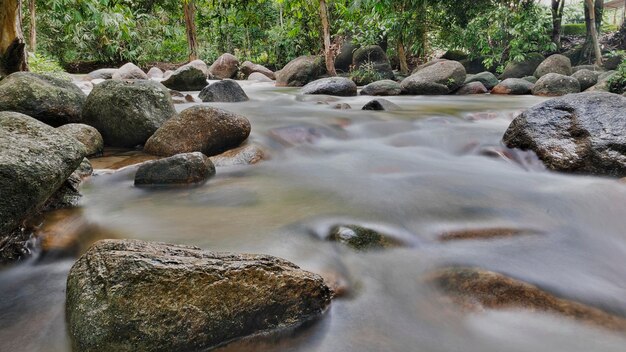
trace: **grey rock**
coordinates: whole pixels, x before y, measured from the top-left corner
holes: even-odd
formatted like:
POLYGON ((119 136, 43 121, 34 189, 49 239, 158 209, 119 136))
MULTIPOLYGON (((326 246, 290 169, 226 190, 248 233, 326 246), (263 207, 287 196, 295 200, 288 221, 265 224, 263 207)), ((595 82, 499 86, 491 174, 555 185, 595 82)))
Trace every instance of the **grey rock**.
POLYGON ((274 72, 264 66, 263 66, 259 64, 255 64, 249 61, 246 61, 241 65, 240 70, 246 77, 248 77, 253 73, 258 73, 262 74, 268 78, 272 80, 275 80, 275 76, 274 72))
POLYGON ((559 96, 572 93, 577 93, 581 91, 580 83, 576 78, 555 73, 548 73, 540 78, 534 86, 532 90, 532 95, 549 96, 559 96))
POLYGON ((455 94, 460 95, 464 95, 485 94, 489 92, 489 91, 482 83, 478 81, 474 81, 466 84, 462 86, 459 90, 457 90, 455 94))
MULTIPOLYGON (((352 65, 355 70, 361 70, 366 68, 370 68, 377 73, 380 79, 394 79, 393 70, 389 60, 384 50, 379 45, 367 45, 354 51, 352 65)), ((365 84, 372 83, 370 82, 366 82, 365 84)))
POLYGON ((160 68, 156 67, 151 67, 147 73, 147 76, 150 78, 162 78, 164 77, 164 73, 160 68))
POLYGON ((134 181, 135 186, 158 186, 181 185, 196 185, 205 183, 211 177, 215 175, 215 167, 210 159, 200 152, 179 154, 163 159, 148 161, 141 164, 136 173, 134 181))
POLYGON ((165 87, 176 90, 185 91, 195 91, 202 90, 207 84, 206 74, 202 70, 190 65, 184 65, 176 70, 166 79, 161 82, 165 87))
POLYGON ((237 71, 239 65, 239 61, 233 54, 225 53, 218 58, 209 68, 209 74, 218 79, 222 79, 233 78, 237 71))
POLYGON ((402 91, 401 85, 399 83, 392 80, 380 80, 367 85, 361 90, 360 95, 383 96, 391 96, 400 95, 402 91))
POLYGON ((598 80, 598 75, 599 77, 597 70, 596 72, 586 69, 580 69, 573 73, 572 77, 577 79, 579 81, 581 92, 597 84, 598 80))
POLYGON ((189 66, 194 67, 200 70, 204 73, 205 77, 208 77, 209 75, 209 68, 207 64, 203 61, 198 59, 196 60, 194 60, 185 65, 185 66, 189 66))
POLYGON ((76 139, 80 142, 85 146, 87 156, 95 155, 99 155, 103 152, 104 144, 103 138, 96 128, 85 124, 67 124, 57 128, 58 130, 63 132, 76 139))
POLYGON ((335 67, 338 72, 346 73, 350 71, 350 66, 352 65, 354 52, 360 47, 352 42, 351 38, 346 38, 342 44, 335 58, 335 67))
POLYGON ((91 72, 86 75, 83 79, 89 81, 97 79, 112 79, 113 74, 118 70, 115 68, 104 68, 102 69, 98 69, 91 72))
POLYGON ((491 90, 494 87, 500 82, 496 76, 490 72, 486 71, 470 76, 468 75, 464 83, 466 84, 474 82, 480 82, 487 90, 491 90))
POLYGON ((267 76, 259 72, 253 72, 248 76, 248 80, 252 81, 265 82, 273 82, 273 80, 267 76))
POLYGON ((228 79, 215 82, 203 88, 198 97, 204 102, 238 102, 249 101, 248 97, 240 85, 236 81, 228 79))
POLYGON ((520 62, 516 62, 512 61, 507 64, 500 78, 500 79, 504 80, 510 78, 522 78, 528 76, 533 76, 538 66, 543 62, 545 58, 542 54, 536 53, 531 53, 526 56, 525 60, 520 62))
POLYGON ((558 54, 554 54, 545 59, 537 68, 534 73, 534 77, 540 78, 548 74, 553 73, 569 76, 572 74, 572 67, 571 62, 569 58, 563 55, 558 54))
POLYGON ((316 80, 305 85, 301 90, 301 94, 322 94, 338 96, 357 96, 357 85, 350 79, 343 77, 330 77, 316 80))
POLYGON ((301 87, 312 81, 316 80, 326 72, 324 59, 320 56, 301 56, 291 61, 282 69, 276 73, 276 86, 283 87, 301 87))
POLYGON ((522 95, 531 94, 534 84, 524 79, 518 78, 508 78, 501 82, 491 90, 491 94, 517 95, 522 95))
POLYGON ((362 110, 385 111, 393 111, 398 110, 401 108, 399 106, 385 99, 379 98, 380 99, 375 99, 370 101, 363 106, 362 110))
POLYGON ((466 78, 466 72, 464 67, 459 62, 446 60, 440 61, 429 66, 423 68, 402 81, 401 86, 404 94, 448 94, 460 88, 466 78))
POLYGON ((127 63, 119 68, 112 76, 112 79, 117 80, 132 80, 136 79, 143 80, 150 78, 138 67, 132 63, 127 63))
POLYGON ((601 73, 604 72, 604 69, 596 65, 580 65, 572 67, 572 74, 573 74, 581 70, 589 70, 595 72, 601 73))
POLYGON ((536 77, 532 76, 525 76, 527 77, 523 77, 522 79, 527 81, 533 84, 534 84, 539 80, 536 77))

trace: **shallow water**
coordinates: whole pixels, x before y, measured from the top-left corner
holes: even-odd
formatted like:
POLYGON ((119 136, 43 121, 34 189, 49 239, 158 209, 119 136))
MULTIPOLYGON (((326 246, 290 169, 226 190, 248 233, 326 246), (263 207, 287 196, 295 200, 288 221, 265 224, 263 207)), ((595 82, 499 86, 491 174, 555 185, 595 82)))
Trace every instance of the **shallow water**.
MULTIPOLYGON (((92 177, 83 188, 82 213, 87 222, 103 230, 104 236, 196 245, 208 250, 265 253, 285 258, 310 271, 341 277, 350 287, 348 295, 334 300, 328 312, 316 322, 294 331, 247 339, 219 349, 231 351, 625 351, 626 336, 548 314, 512 311, 464 314, 455 307, 440 303, 435 292, 422 280, 432 269, 451 264, 477 266, 532 283, 558 296, 587 304, 626 317, 626 186, 612 179, 566 175, 547 171, 529 154, 504 150, 499 139, 516 113, 543 100, 531 97, 471 96, 387 98, 403 108, 394 112, 359 111, 371 97, 298 96, 297 90, 258 83, 242 82, 251 102, 213 105, 247 116, 253 125, 250 141, 263 147, 270 158, 255 165, 219 168, 217 176, 200 188, 157 191, 137 189, 132 186, 133 167, 92 177), (334 224, 358 224, 376 228, 405 243, 407 247, 362 253, 321 239, 334 224), (447 231, 479 228, 510 228, 527 230, 533 234, 495 239, 440 242, 437 236, 447 231), (333 110, 336 103, 349 103, 352 110, 333 110)), ((64 284, 72 258, 34 260, 0 271, 0 351, 69 351, 69 344, 64 325, 64 284)), ((99 236, 88 236, 83 247, 99 236)), ((177 105, 179 111, 193 104, 177 105)))

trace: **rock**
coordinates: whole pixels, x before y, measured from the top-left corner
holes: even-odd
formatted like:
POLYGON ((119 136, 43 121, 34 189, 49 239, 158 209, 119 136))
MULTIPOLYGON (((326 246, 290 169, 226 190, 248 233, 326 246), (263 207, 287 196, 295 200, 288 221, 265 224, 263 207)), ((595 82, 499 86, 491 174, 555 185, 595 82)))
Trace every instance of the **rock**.
MULTIPOLYGON (((358 49, 354 52, 352 65, 354 70, 370 70, 376 73, 378 77, 378 80, 383 79, 393 79, 394 77, 393 70, 389 60, 383 49, 377 45, 368 45, 370 46, 365 46, 358 49)), ((372 82, 365 82, 362 84, 367 84, 372 82)))
POLYGON ((459 63, 455 61, 441 61, 424 68, 418 71, 402 81, 401 86, 404 94, 412 94, 416 95, 423 94, 448 94, 455 91, 462 85, 466 78, 465 68, 459 63))
POLYGON ((276 86, 302 87, 308 83, 317 79, 322 75, 326 73, 324 58, 320 56, 301 56, 289 62, 282 70, 276 72, 276 86))
POLYGON ((266 157, 262 149, 254 145, 243 145, 243 146, 233 149, 227 151, 218 155, 212 156, 210 159, 216 167, 220 167, 240 165, 246 165, 255 164, 266 157))
POLYGON ((434 59, 423 64, 417 66, 412 73, 413 74, 414 74, 424 69, 433 65, 442 62, 446 62, 451 60, 441 59, 434 59))
POLYGON ((160 68, 156 67, 151 67, 147 73, 147 76, 152 79, 155 78, 163 78, 164 74, 164 73, 160 68))
POLYGON ((494 94, 517 95, 523 95, 530 94, 534 86, 534 84, 526 80, 518 78, 509 78, 504 80, 492 89, 491 93, 494 94))
POLYGON ((22 113, 54 127, 69 123, 81 122, 81 113, 86 97, 82 90, 72 83, 57 78, 28 72, 19 72, 9 75, 0 82, 0 111, 12 111, 22 113))
POLYGON ((215 175, 215 167, 210 159, 200 152, 179 154, 163 159, 148 161, 140 165, 136 173, 134 181, 135 186, 156 186, 179 185, 196 185, 205 183, 211 177, 215 175))
POLYGON ((598 82, 606 81, 606 80, 610 79, 613 75, 617 73, 617 71, 608 71, 601 73, 598 77, 598 82))
POLYGON ((457 90, 455 94, 460 95, 464 95, 485 94, 489 92, 489 91, 481 82, 477 81, 473 82, 471 82, 466 84, 463 86, 458 90, 457 90))
POLYGON ((385 111, 390 111, 399 110, 400 108, 399 106, 385 99, 380 98, 378 99, 372 100, 367 103, 363 106, 362 110, 385 111))
POLYGON ((539 80, 536 77, 532 76, 525 76, 527 77, 523 77, 522 79, 527 81, 533 84, 534 84, 539 80))
POLYGON ((251 128, 250 123, 245 117, 216 108, 205 106, 195 106, 182 111, 178 116, 169 120, 150 137, 145 146, 144 151, 155 155, 170 156, 181 153, 200 152, 208 156, 213 156, 238 146, 248 138, 251 128))
POLYGON ((587 69, 581 69, 573 73, 571 77, 576 78, 580 85, 580 90, 583 91, 597 84, 598 80, 598 73, 587 69))
POLYGON ((496 72, 496 66, 494 65, 491 67, 487 67, 484 63, 485 57, 477 57, 479 58, 461 60, 460 63, 465 67, 467 74, 476 74, 487 71, 492 72, 496 72))
POLYGON ((72 83, 82 90, 89 90, 93 89, 93 83, 89 81, 73 81, 72 83))
POLYGON ((464 60, 468 58, 468 54, 462 51, 458 50, 447 50, 441 57, 441 59, 451 60, 455 61, 459 61, 464 60))
POLYGON ((517 117, 508 128, 503 138, 504 142, 508 147, 534 151, 547 167, 553 170, 577 173, 608 175, 620 177, 626 176, 626 127, 623 122, 626 118, 626 98, 615 94, 600 92, 572 94, 544 102, 529 109, 517 117))
POLYGON ((524 60, 520 62, 516 62, 512 61, 507 64, 500 78, 500 79, 504 80, 510 78, 522 78, 526 76, 534 76, 534 74, 539 65, 543 62, 545 58, 542 54, 536 53, 531 53, 526 56, 524 60))
POLYGON ((239 61, 233 54, 225 53, 218 58, 209 68, 209 74, 218 79, 222 79, 233 78, 237 71, 239 65, 239 61))
POLYGON ((488 90, 492 89, 500 82, 494 74, 490 72, 486 71, 475 75, 467 76, 464 82, 466 84, 474 82, 480 82, 488 90))
POLYGON ((176 70, 166 79, 161 82, 165 87, 176 90, 187 91, 193 91, 202 90, 208 84, 205 73, 196 67, 189 65, 184 65, 176 70))
POLYGON ((587 70, 595 72, 601 73, 605 70, 604 69, 597 65, 577 65, 579 66, 574 66, 572 69, 572 74, 573 74, 581 70, 587 70))
POLYGON ((84 122, 96 128, 102 135, 105 145, 117 147, 133 147, 144 144, 147 139, 168 119, 176 114, 169 91, 158 82, 146 80, 126 81, 120 81, 110 80, 97 85, 87 98, 82 115, 84 122))
POLYGON ((354 52, 360 47, 353 43, 351 38, 346 38, 339 49, 335 58, 335 67, 338 72, 348 73, 350 70, 350 66, 352 65, 354 52))
POLYGON ((356 225, 338 225, 331 228, 327 240, 341 243, 358 250, 364 250, 381 249, 399 246, 397 242, 373 230, 356 225))
POLYGON ((117 80, 131 80, 135 79, 144 80, 149 78, 146 73, 145 73, 138 67, 132 63, 127 63, 121 67, 112 75, 112 79, 117 80))
POLYGON ((163 79, 166 79, 170 77, 173 72, 172 70, 166 70, 163 75, 163 79))
POLYGON ((273 80, 265 75, 261 73, 257 72, 253 72, 248 76, 248 80, 252 81, 267 82, 273 82, 273 80))
POLYGON ((321 314, 330 303, 332 293, 319 276, 302 270, 290 262, 271 256, 205 252, 196 247, 128 240, 107 240, 98 242, 74 264, 68 276, 66 310, 69 332, 75 351, 193 351, 206 350, 234 339, 269 330, 295 326, 321 314))
POLYGON ((67 124, 57 128, 57 129, 81 142, 85 147, 87 156, 98 155, 103 152, 104 144, 103 138, 96 128, 83 124, 67 124))
POLYGON ((238 102, 249 101, 248 97, 240 85, 236 81, 228 79, 215 82, 205 87, 199 94, 199 98, 204 102, 238 102))
POLYGON ((334 105, 333 108, 339 110, 347 110, 352 109, 351 105, 350 105, 347 103, 338 103, 334 105))
POLYGON ((274 72, 264 66, 257 64, 255 64, 249 61, 245 61, 242 65, 240 69, 241 72, 247 77, 248 77, 253 73, 258 73, 262 74, 271 80, 275 80, 275 76, 274 72))
POLYGON ((85 155, 85 149, 83 145, 68 135, 30 117, 16 112, 0 112, 0 195, 0 236, 8 234, 17 229, 24 219, 38 210, 61 186, 78 167, 81 163, 85 155))
POLYGON ((550 73, 555 73, 567 76, 570 76, 572 73, 572 67, 570 59, 568 57, 558 54, 554 54, 545 59, 537 68, 534 73, 534 77, 540 78, 550 73))
POLYGON ((626 58, 622 55, 612 55, 614 56, 606 57, 604 60, 602 64, 604 69, 609 70, 616 70, 623 61, 626 58))
POLYGON ((581 91, 580 83, 576 78, 555 73, 548 73, 540 78, 534 86, 532 90, 532 95, 549 96, 559 96, 572 93, 577 93, 581 91))
POLYGON ((97 79, 112 79, 113 74, 119 69, 113 68, 104 68, 102 69, 98 69, 91 72, 86 75, 83 79, 84 80, 91 81, 97 79))
POLYGON ((300 92, 302 94, 322 94, 338 96, 357 96, 357 85, 350 79, 343 77, 330 77, 316 80, 305 85, 300 92))
POLYGON ((185 65, 185 66, 189 66, 194 67, 197 69, 198 69, 204 73, 205 77, 205 78, 209 76, 209 68, 207 64, 204 61, 197 59, 198 60, 194 60, 185 65))
POLYGON ((380 80, 367 85, 361 90, 360 95, 383 96, 393 96, 401 94, 402 89, 400 84, 392 80, 380 80))

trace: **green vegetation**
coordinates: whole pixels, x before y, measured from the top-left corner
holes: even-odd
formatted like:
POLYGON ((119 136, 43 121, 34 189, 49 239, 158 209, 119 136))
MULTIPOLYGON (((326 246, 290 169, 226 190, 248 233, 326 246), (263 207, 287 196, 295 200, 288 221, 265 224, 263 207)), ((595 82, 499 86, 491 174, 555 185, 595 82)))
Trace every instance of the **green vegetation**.
POLYGON ((577 36, 585 36, 586 34, 586 25, 583 23, 571 23, 567 24, 563 24, 563 33, 564 35, 577 36))
POLYGON ((626 60, 623 60, 617 70, 617 73, 612 75, 610 79, 609 77, 608 84, 609 90, 614 93, 621 94, 625 93, 626 85, 626 60))

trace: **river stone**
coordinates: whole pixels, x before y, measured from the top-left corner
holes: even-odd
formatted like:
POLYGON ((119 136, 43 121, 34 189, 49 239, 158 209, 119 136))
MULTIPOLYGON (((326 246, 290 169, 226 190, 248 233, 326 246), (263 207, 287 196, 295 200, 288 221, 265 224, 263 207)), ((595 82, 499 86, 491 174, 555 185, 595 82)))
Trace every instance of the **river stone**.
POLYGON ((321 94, 339 96, 357 96, 357 85, 350 79, 343 77, 330 77, 316 80, 305 85, 300 92, 302 94, 321 94))
POLYGON ((543 62, 545 58, 542 54, 536 53, 529 53, 523 61, 519 62, 512 61, 507 64, 500 78, 500 79, 504 80, 510 78, 522 78, 528 76, 533 76, 538 66, 543 62))
POLYGON ((352 65, 354 70, 371 69, 378 74, 381 79, 393 79, 394 77, 393 70, 389 60, 384 50, 379 45, 369 45, 360 48, 354 51, 352 65))
POLYGON ((117 80, 130 80, 135 79, 144 80, 149 78, 146 73, 145 73, 138 67, 132 63, 127 63, 122 66, 112 75, 112 79, 117 80))
POLYGON ((148 77, 152 79, 157 78, 163 78, 164 73, 160 68, 156 67, 152 67, 148 70, 147 75, 148 77))
POLYGON ((575 66, 572 68, 572 72, 573 74, 581 70, 587 70, 595 72, 600 73, 604 72, 604 69, 597 65, 577 65, 579 66, 575 66))
POLYGON ((255 164, 265 158, 265 152, 259 147, 255 145, 242 145, 242 146, 232 149, 218 155, 210 157, 211 160, 216 167, 222 167, 240 165, 248 165, 255 164))
POLYGON ((548 73, 540 78, 534 86, 532 90, 532 95, 547 96, 559 96, 572 93, 577 93, 581 91, 580 83, 576 78, 555 73, 548 73))
POLYGON ((184 65, 176 70, 166 79, 161 82, 165 87, 176 90, 187 91, 196 91, 201 90, 207 85, 207 81, 205 73, 199 69, 190 65, 184 65))
POLYGON ((626 97, 610 93, 599 92, 571 94, 546 101, 529 109, 517 117, 508 128, 503 138, 504 142, 508 147, 534 151, 548 168, 560 171, 614 176, 621 177, 626 176, 626 124, 626 97))
POLYGON ((291 61, 282 69, 276 73, 276 86, 283 87, 289 86, 290 87, 300 87, 305 85, 308 83, 317 79, 322 75, 326 73, 324 57, 319 56, 301 56, 291 61))
POLYGON ((378 232, 371 229, 356 225, 336 225, 331 228, 326 240, 338 242, 358 250, 366 250, 381 249, 400 246, 400 244, 396 241, 378 232))
POLYGON ((218 58, 209 68, 209 74, 218 79, 222 79, 233 78, 237 71, 239 64, 239 60, 233 55, 229 53, 225 53, 218 58))
POLYGON ((0 82, 0 111, 9 111, 20 112, 54 127, 69 123, 81 122, 81 113, 86 97, 82 90, 72 83, 53 77, 27 72, 17 72, 8 76, 0 82))
POLYGON ((532 76, 525 76, 527 77, 523 77, 522 79, 527 81, 533 84, 534 84, 539 80, 536 77, 532 76))
POLYGON ((486 71, 473 75, 468 75, 464 83, 466 84, 474 82, 480 82, 487 90, 491 90, 494 87, 500 82, 494 74, 490 72, 486 71))
POLYGON ((534 75, 535 77, 540 78, 550 73, 555 73, 563 75, 568 76, 572 74, 572 67, 570 59, 568 57, 558 54, 554 54, 545 59, 536 69, 534 75))
POLYGON ((524 79, 516 78, 509 78, 504 80, 492 89, 491 94, 518 95, 523 95, 530 94, 534 85, 534 84, 524 79))
POLYGON ((204 183, 211 177, 215 175, 215 167, 210 159, 200 152, 179 154, 163 159, 148 161, 140 165, 136 173, 134 181, 135 186, 156 186, 198 184, 204 183))
POLYGON ((358 46, 352 42, 352 38, 349 37, 344 40, 339 49, 335 58, 335 67, 337 71, 345 73, 349 72, 353 61, 353 56, 354 52, 358 49, 358 46))
POLYGON ((40 208, 44 203, 67 179, 78 167, 86 154, 84 146, 75 139, 58 130, 21 113, 13 112, 0 112, 0 235, 5 235, 15 230, 26 217, 40 208))
POLYGON ((73 266, 68 275, 66 313, 70 337, 75 351, 119 351, 195 351, 206 350, 234 339, 269 330, 292 327, 320 315, 330 303, 332 293, 320 276, 300 269, 294 264, 272 256, 207 252, 196 247, 131 240, 103 240, 95 243, 73 266))
POLYGON ((165 156, 170 156, 181 153, 200 152, 208 156, 213 156, 240 145, 248 138, 251 128, 250 123, 247 118, 233 113, 209 106, 194 106, 183 111, 177 116, 165 122, 147 142, 143 151, 151 154, 165 156))
POLYGON ((98 69, 91 72, 86 75, 83 79, 89 81, 97 79, 112 79, 113 74, 118 70, 115 68, 101 68, 103 69, 98 69))
POLYGON ((572 74, 572 77, 577 79, 580 85, 581 92, 597 84, 598 80, 598 73, 587 69, 581 69, 572 74))
POLYGON ((102 135, 105 145, 117 147, 133 147, 144 144, 147 139, 168 119, 176 114, 170 93, 164 86, 157 82, 148 80, 122 81, 109 80, 95 86, 88 97, 82 114, 85 123, 95 127, 102 135))
POLYGON ((466 71, 462 64, 455 61, 444 60, 423 68, 402 81, 401 86, 404 94, 448 94, 455 91, 462 85, 466 78, 466 71))
POLYGON ((482 83, 478 81, 474 81, 466 84, 462 86, 459 90, 457 90, 455 94, 460 95, 464 95, 485 94, 489 92, 489 91, 482 83))
POLYGON ((362 110, 379 111, 390 111, 399 110, 400 108, 399 106, 386 99, 380 98, 379 99, 375 99, 370 101, 363 106, 362 110))
POLYGON ((96 128, 85 124, 67 124, 57 128, 57 130, 61 131, 76 139, 80 142, 85 146, 87 156, 96 155, 101 154, 103 150, 104 146, 104 142, 102 137, 96 128))
POLYGON ((423 64, 419 65, 413 70, 412 74, 414 74, 426 68, 438 63, 443 62, 450 61, 446 59, 438 58, 440 59, 434 59, 423 64))
POLYGON ((199 70, 202 71, 206 78, 207 77, 209 76, 209 68, 207 64, 202 60, 197 59, 195 60, 194 60, 185 65, 185 66, 189 66, 194 67, 199 70))
POLYGON ((246 77, 248 77, 253 73, 259 73, 264 75, 270 79, 275 81, 275 76, 274 72, 264 66, 263 66, 259 64, 255 64, 249 61, 246 61, 241 65, 240 70, 246 77))
POLYGON ((215 82, 203 88, 198 97, 204 102, 238 102, 249 101, 248 97, 240 85, 236 81, 229 79, 219 81, 215 82))
POLYGON ((399 83, 392 80, 380 80, 367 85, 361 90, 360 95, 383 96, 390 96, 401 95, 402 89, 399 83))
POLYGON ((250 81, 267 82, 273 82, 273 80, 265 75, 261 73, 257 72, 254 72, 250 74, 247 79, 250 81))

